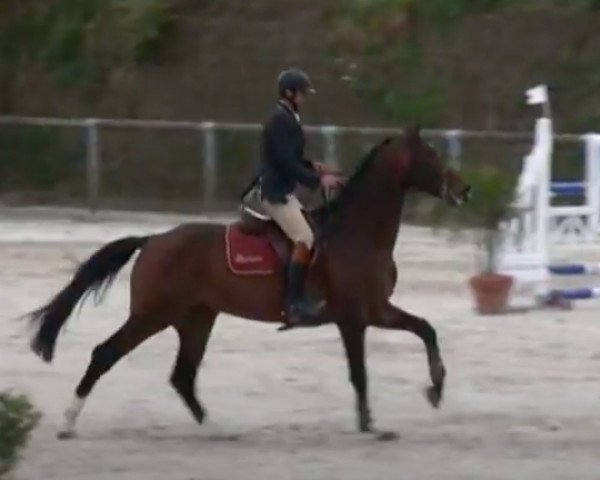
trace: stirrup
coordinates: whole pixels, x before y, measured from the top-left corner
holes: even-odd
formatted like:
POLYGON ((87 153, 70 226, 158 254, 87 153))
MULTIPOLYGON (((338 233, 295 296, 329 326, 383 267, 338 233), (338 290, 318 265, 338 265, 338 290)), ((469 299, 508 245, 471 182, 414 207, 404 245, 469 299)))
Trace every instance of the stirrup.
POLYGON ((305 300, 299 304, 291 306, 286 314, 285 323, 278 328, 278 331, 284 331, 300 327, 314 327, 322 325, 324 323, 322 315, 326 303, 323 299, 319 301, 305 300), (310 315, 303 315, 302 306, 309 306, 315 309, 314 313, 310 315), (300 310, 294 314, 291 312, 295 309, 300 310), (294 317, 294 321, 290 320, 294 317))

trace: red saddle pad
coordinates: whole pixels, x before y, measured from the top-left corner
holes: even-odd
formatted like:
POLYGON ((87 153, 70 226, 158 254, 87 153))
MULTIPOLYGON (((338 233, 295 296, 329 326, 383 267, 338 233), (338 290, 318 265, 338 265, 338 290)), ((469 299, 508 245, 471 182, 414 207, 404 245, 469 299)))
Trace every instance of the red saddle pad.
POLYGON ((229 268, 234 274, 241 275, 266 275, 274 273, 281 263, 277 254, 267 236, 258 236, 246 234, 242 232, 234 225, 229 225, 226 230, 225 239, 227 260, 229 268))

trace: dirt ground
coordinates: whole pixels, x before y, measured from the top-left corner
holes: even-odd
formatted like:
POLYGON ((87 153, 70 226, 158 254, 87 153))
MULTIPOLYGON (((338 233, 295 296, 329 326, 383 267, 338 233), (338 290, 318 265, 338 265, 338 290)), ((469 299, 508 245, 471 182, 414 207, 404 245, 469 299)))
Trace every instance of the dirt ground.
MULTIPOLYGON (((27 214, 7 212, 0 221, 0 292, 3 307, 0 313, 0 389, 10 388, 30 394, 44 415, 15 477, 22 480, 161 479, 243 480, 431 479, 599 479, 600 470, 600 301, 585 302, 570 312, 543 311, 499 317, 479 317, 473 313, 465 281, 473 269, 473 247, 449 242, 421 228, 408 227, 401 230, 396 255, 400 276, 394 302, 429 319, 437 329, 449 374, 445 400, 439 412, 431 409, 420 392, 428 382, 425 356, 421 342, 407 333, 370 331, 368 353, 372 407, 377 427, 397 431, 399 440, 384 443, 355 432, 353 397, 336 328, 276 333, 275 328, 222 315, 212 338, 197 387, 210 417, 205 425, 197 426, 167 382, 176 351, 176 337, 171 331, 159 335, 125 358, 97 385, 80 418, 77 439, 61 442, 54 437, 75 387, 87 364, 92 348, 116 329, 128 313, 128 269, 122 272, 103 305, 87 304, 59 340, 55 362, 47 366, 29 351, 27 327, 15 317, 37 307, 66 282, 76 262, 85 258, 101 243, 128 233, 158 232, 183 220, 179 217, 144 215, 113 215, 90 220, 76 213, 38 210, 27 214)), ((600 249, 586 248, 586 257, 600 259, 600 249)))

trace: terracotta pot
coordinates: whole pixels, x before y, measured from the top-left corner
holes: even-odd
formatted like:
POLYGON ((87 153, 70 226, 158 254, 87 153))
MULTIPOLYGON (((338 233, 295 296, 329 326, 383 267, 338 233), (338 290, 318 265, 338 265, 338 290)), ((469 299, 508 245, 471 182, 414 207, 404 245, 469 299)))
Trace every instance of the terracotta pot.
POLYGON ((509 295, 514 279, 510 276, 498 274, 483 273, 472 277, 469 282, 470 286, 475 298, 477 312, 483 315, 496 314, 502 313, 506 311, 508 305, 509 295))

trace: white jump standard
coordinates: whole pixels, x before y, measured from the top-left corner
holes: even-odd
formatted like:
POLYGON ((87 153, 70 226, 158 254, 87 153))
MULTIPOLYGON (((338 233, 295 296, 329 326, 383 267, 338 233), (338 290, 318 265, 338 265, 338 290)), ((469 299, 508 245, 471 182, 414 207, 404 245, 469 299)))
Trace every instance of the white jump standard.
POLYGON ((549 304, 567 306, 569 301, 600 297, 600 286, 568 289, 549 289, 551 276, 600 275, 600 263, 585 263, 551 264, 549 260, 549 248, 551 244, 580 243, 598 241, 600 234, 600 134, 589 134, 581 136, 585 146, 585 181, 568 182, 551 180, 553 145, 554 134, 546 86, 542 85, 527 91, 528 104, 543 104, 543 115, 536 120, 533 150, 524 158, 523 167, 518 182, 514 207, 515 215, 502 225, 503 236, 497 260, 498 271, 512 276, 515 280, 511 302, 512 306, 536 306, 549 304), (556 196, 583 197, 582 205, 566 206, 551 206, 551 199, 556 196))

